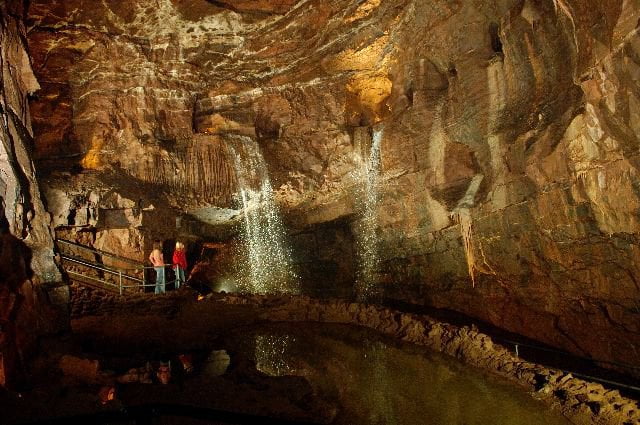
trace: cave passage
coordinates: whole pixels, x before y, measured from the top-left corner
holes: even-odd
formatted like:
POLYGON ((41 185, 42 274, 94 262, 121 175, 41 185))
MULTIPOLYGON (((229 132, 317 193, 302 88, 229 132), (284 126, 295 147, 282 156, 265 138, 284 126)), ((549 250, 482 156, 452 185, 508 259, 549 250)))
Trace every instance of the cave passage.
MULTIPOLYGON (((233 362, 224 380, 236 390, 214 407, 197 398, 192 407, 230 412, 242 402, 252 416, 307 421, 339 418, 345 423, 420 423, 418 406, 438 423, 537 423, 557 414, 574 424, 640 425, 637 390, 640 377, 640 168, 639 3, 625 0, 432 0, 151 0, 87 2, 82 0, 7 0, 0 2, 0 382, 0 410, 11 412, 13 422, 83 417, 128 406, 134 422, 158 409, 158 420, 171 423, 175 403, 202 374, 189 377, 183 360, 195 355, 197 371, 205 351, 228 349, 233 362), (430 362, 430 355, 361 334, 362 339, 332 334, 331 323, 360 327, 452 357, 466 366, 430 362), (252 354, 257 346, 274 348, 277 368, 266 372, 252 354), (497 376, 531 393, 515 401, 490 382, 497 376), (253 347, 221 347, 231 333, 253 347), (289 334, 275 329, 278 322, 297 323, 289 334), (474 366, 492 376, 484 380, 471 377, 474 366), (465 409, 473 396, 486 394, 484 401, 465 409), (135 361, 123 368, 128 354, 113 352, 121 345, 135 361), (255 332, 266 322, 275 324, 263 335, 255 332), (414 387, 400 385, 402 379, 421 381, 414 387)), ((200 387, 203 399, 219 389, 200 387)))

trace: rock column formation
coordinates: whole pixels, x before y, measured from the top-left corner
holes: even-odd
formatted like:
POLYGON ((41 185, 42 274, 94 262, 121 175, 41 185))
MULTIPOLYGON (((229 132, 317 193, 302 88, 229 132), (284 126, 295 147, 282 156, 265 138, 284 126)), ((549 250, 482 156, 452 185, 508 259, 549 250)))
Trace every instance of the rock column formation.
POLYGON ((584 356, 638 364, 640 341, 640 182, 638 156, 640 121, 640 39, 637 33, 640 5, 634 0, 505 0, 501 1, 343 0, 258 1, 140 0, 132 4, 111 0, 89 5, 79 0, 32 0, 27 18, 29 49, 42 88, 32 101, 36 162, 54 173, 46 185, 55 221, 66 225, 71 210, 93 198, 99 231, 140 232, 131 210, 168 211, 161 231, 172 237, 180 232, 170 221, 173 215, 190 216, 211 224, 212 211, 234 207, 233 194, 238 190, 227 148, 229 137, 253 137, 261 146, 278 200, 298 242, 297 255, 322 291, 355 279, 353 230, 359 225, 356 168, 370 148, 372 129, 382 125, 380 191, 376 220, 380 266, 375 277, 388 297, 455 310, 584 356), (115 226, 106 217, 126 217, 115 226))
POLYGON ((43 333, 57 329, 60 324, 64 326, 66 305, 68 301, 68 288, 55 285, 62 279, 54 262, 52 233, 49 227, 50 217, 43 204, 32 159, 33 137, 28 99, 40 87, 32 71, 25 43, 26 38, 23 3, 16 1, 0 2, 0 69, 2 85, 0 89, 0 386, 14 386, 19 383, 23 360, 33 348, 37 337, 43 333), (62 309, 61 323, 51 319, 58 317, 62 309), (61 308, 56 311, 55 303, 61 308))

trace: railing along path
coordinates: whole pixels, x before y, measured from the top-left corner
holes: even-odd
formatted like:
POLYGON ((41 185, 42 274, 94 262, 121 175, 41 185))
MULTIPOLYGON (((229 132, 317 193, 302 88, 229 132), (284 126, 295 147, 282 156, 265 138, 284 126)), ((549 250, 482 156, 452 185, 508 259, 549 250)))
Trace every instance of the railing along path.
MULTIPOLYGON (((122 295, 128 290, 145 291, 147 287, 156 287, 155 282, 148 283, 146 277, 146 271, 155 267, 147 266, 140 262, 105 251, 83 245, 63 239, 56 239, 64 270, 79 283, 95 286, 108 290, 115 291, 122 295), (107 257, 111 262, 126 263, 132 267, 122 267, 111 265, 105 265, 103 261, 107 257), (97 271, 93 276, 90 272, 83 273, 69 266, 75 265, 97 271), (94 258, 93 261, 82 254, 88 254, 94 258)), ((175 282, 175 279, 165 282, 165 286, 175 282)))

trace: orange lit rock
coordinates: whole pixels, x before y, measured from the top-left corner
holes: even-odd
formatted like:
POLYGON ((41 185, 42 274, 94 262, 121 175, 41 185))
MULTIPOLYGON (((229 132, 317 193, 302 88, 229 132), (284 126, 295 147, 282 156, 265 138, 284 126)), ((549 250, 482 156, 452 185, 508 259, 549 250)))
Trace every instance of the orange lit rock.
MULTIPOLYGON (((373 125, 380 122, 384 117, 388 115, 389 110, 386 101, 391 94, 392 82, 385 76, 364 76, 354 78, 347 86, 348 93, 353 96, 355 105, 353 113, 361 114, 365 120, 363 124, 373 125)), ((359 121, 356 125, 361 125, 359 121)), ((364 119, 361 116, 360 120, 364 119)))

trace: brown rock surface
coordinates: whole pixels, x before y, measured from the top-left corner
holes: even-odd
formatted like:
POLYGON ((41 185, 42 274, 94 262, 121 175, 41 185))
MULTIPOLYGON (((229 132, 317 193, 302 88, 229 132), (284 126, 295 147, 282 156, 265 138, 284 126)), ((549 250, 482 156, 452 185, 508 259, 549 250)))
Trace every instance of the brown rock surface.
POLYGON ((60 273, 54 262, 52 233, 49 226, 50 217, 43 204, 32 157, 33 137, 28 99, 39 87, 32 70, 25 43, 26 32, 23 22, 25 12, 23 3, 18 1, 0 2, 0 116, 0 387, 14 387, 22 382, 25 362, 33 352, 37 338, 42 334, 57 331, 68 326, 67 305, 69 298, 68 288, 58 285, 61 279, 60 273))
MULTIPOLYGON (((357 227, 358 158, 368 151, 373 129, 382 133, 381 201, 376 211, 381 265, 377 278, 389 297, 453 309, 585 356, 637 364, 640 358, 640 281, 638 158, 640 46, 636 26, 640 13, 637 2, 624 0, 462 1, 230 1, 105 1, 88 6, 80 0, 33 0, 28 13, 29 48, 41 89, 32 101, 37 162, 53 171, 83 169, 78 178, 95 179, 134 202, 131 187, 144 185, 163 194, 158 209, 173 207, 176 215, 206 207, 232 208, 237 185, 228 147, 247 137, 259 141, 280 201, 297 228, 312 233, 318 224, 351 222, 351 231, 357 227), (472 230, 463 242, 461 227, 472 230)), ((58 180, 47 191, 68 189, 58 180)), ((342 264, 341 252, 330 260, 342 264)))

